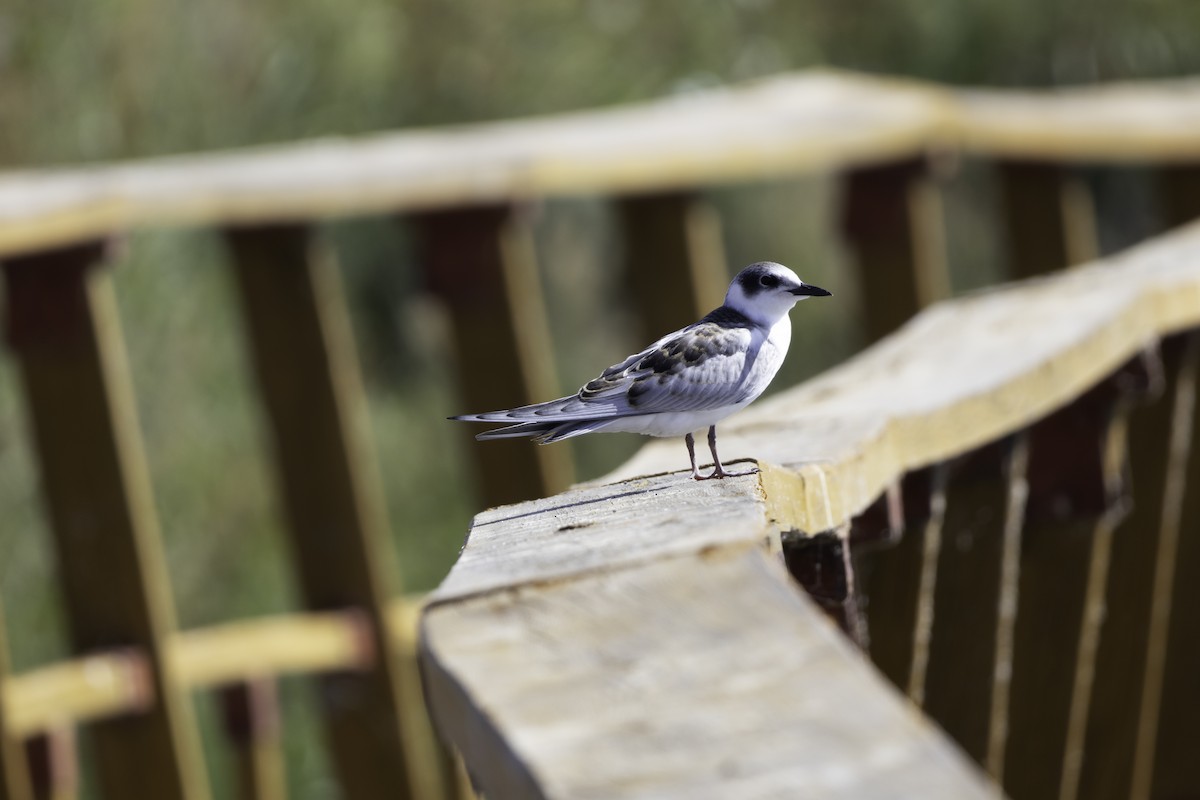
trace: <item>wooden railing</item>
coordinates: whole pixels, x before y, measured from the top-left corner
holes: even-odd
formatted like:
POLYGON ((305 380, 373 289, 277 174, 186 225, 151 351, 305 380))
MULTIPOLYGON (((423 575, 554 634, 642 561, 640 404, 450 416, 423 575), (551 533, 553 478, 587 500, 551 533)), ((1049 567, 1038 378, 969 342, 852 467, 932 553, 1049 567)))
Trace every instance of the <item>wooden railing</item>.
MULTIPOLYGON (((397 600, 370 444, 360 435, 361 387, 334 264, 311 224, 332 215, 403 214, 419 235, 430 286, 451 312, 466 409, 508 405, 556 394, 524 202, 580 192, 614 196, 629 242, 631 291, 661 280, 683 288, 680 302, 641 310, 647 328, 664 331, 691 319, 720 288, 719 236, 701 187, 819 170, 843 175, 843 227, 861 274, 866 337, 876 341, 948 291, 936 176, 946 156, 982 156, 998 162, 1014 278, 1085 261, 1096 250, 1089 198, 1072 176, 1071 163, 1146 163, 1162 171, 1171 224, 1200 212, 1200 83, 1183 82, 1032 95, 976 92, 818 72, 639 106, 542 119, 0 178, 0 258, 6 278, 7 339, 19 360, 76 661, 7 677, 0 640, 0 794, 29 797, 28 742, 38 796, 69 796, 70 731, 86 724, 105 797, 204 798, 208 793, 187 692, 220 686, 243 797, 282 797, 274 679, 289 672, 317 675, 333 762, 346 797, 440 797, 461 789, 421 718, 413 639, 417 603, 397 600), (107 268, 109 238, 124 230, 157 225, 212 226, 225 232, 277 461, 305 614, 178 632, 107 268)), ((728 446, 762 462, 761 477, 696 486, 673 475, 583 489, 480 516, 464 555, 425 617, 424 669, 436 719, 490 797, 630 795, 753 796, 796 785, 821 796, 968 796, 989 791, 983 779, 813 615, 761 548, 766 541, 878 665, 1016 796, 1145 796, 1151 780, 1182 797, 1198 785, 1185 751, 1194 697, 1196 548, 1178 511, 1189 434, 1192 344, 1176 334, 1197 323, 1194 233, 1130 256, 1124 266, 1079 271, 1046 284, 940 307, 848 366, 743 416, 728 446), (1122 435, 1128 428, 1133 475, 1149 474, 1149 498, 1121 521, 1122 435), (1164 336, 1162 374, 1139 352, 1164 336), (1164 581, 1177 549, 1180 576, 1164 581)), ((549 494, 571 483, 568 451, 507 441, 476 450, 489 504, 549 494)), ((612 480, 663 468, 652 448, 612 480)))
POLYGON ((836 370, 758 405, 723 426, 723 449, 756 459, 759 475, 700 484, 689 479, 674 442, 652 445, 603 481, 540 500, 494 509, 477 516, 462 556, 427 606, 421 631, 432 714, 489 797, 989 797, 998 792, 962 754, 972 757, 1013 797, 1189 797, 1200 777, 1179 749, 1193 743, 1200 707, 1195 668, 1200 517, 1195 389, 1200 343, 1200 236, 1199 224, 1113 259, 1056 276, 933 306, 894 335, 836 370), (918 711, 930 715, 962 748, 955 748, 918 711), (878 672, 854 652, 853 641, 867 650, 878 672), (818 605, 849 635, 836 637, 818 605))

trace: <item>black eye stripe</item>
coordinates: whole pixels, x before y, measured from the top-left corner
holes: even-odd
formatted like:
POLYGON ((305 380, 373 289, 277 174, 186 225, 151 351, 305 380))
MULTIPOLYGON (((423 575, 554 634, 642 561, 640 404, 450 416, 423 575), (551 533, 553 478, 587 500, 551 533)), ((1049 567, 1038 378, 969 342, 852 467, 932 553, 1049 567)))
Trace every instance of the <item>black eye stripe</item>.
POLYGON ((779 277, 772 275, 764 275, 760 277, 759 282, 763 287, 775 287, 779 285, 779 277))

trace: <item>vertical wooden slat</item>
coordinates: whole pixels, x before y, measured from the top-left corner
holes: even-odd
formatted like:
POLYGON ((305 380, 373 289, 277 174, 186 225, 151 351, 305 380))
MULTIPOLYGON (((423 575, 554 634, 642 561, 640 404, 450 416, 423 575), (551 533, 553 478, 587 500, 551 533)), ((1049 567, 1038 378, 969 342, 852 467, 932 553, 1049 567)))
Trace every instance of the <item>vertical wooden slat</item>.
POLYGON ((927 305, 949 295, 940 194, 930 174, 926 160, 922 158, 853 170, 846 175, 842 205, 841 229, 859 269, 866 337, 868 344, 892 332, 927 305))
POLYGON ((850 639, 861 647, 866 647, 867 631, 859 609, 848 531, 827 531, 811 535, 785 532, 782 538, 782 553, 788 571, 830 618, 834 620, 850 639))
POLYGON ((867 619, 872 660, 889 679, 916 703, 922 704, 933 614, 933 600, 945 505, 945 467, 940 465, 910 473, 902 480, 904 533, 894 547, 881 550, 871 555, 868 568, 864 570, 865 585, 864 593, 868 599, 867 619))
POLYGON ((998 163, 1001 199, 1008 251, 1008 270, 1010 278, 1021 279, 1043 274, 1094 259, 1098 253, 1093 204, 1086 185, 1063 166, 1047 162, 1003 161, 998 163))
POLYGON ((5 620, 2 607, 0 607, 0 800, 31 800, 31 786, 26 762, 20 742, 8 733, 7 716, 4 700, 5 694, 4 685, 9 675, 9 660, 5 620))
MULTIPOLYGON (((1155 744, 1151 752, 1139 751, 1135 766, 1134 791, 1140 794, 1148 784, 1154 798, 1200 797, 1200 771, 1197 767, 1197 755, 1200 751, 1200 667, 1200 402, 1192 412, 1190 455, 1187 462, 1179 524, 1180 536, 1169 600, 1169 620, 1164 622, 1156 613, 1153 623, 1167 628, 1157 734, 1148 740, 1155 744)), ((1161 171, 1164 221, 1170 228, 1200 219, 1200 163, 1171 165, 1161 171)))
MULTIPOLYGON (((552 399, 560 395, 530 228, 527 217, 507 205, 421 214, 410 218, 420 240, 429 286, 448 306, 455 338, 459 381, 465 413, 489 411, 552 399)), ((564 489, 574 480, 569 442, 543 447, 524 440, 498 440, 471 446, 481 476, 483 501, 491 506, 549 495, 564 489)), ((464 436, 472 432, 467 426, 462 426, 464 436)))
POLYGON ((1134 409, 1129 420, 1129 459, 1134 501, 1131 512, 1114 532, 1106 593, 1104 621, 1100 632, 1080 782, 1080 797, 1112 799, 1147 796, 1149 785, 1145 777, 1134 794, 1135 756, 1140 749, 1145 759, 1153 752, 1153 737, 1157 727, 1158 698, 1173 568, 1178 540, 1179 507, 1182 497, 1182 481, 1191 442, 1191 419, 1194 400, 1197 339, 1176 337, 1163 343, 1163 356, 1166 387, 1160 401, 1134 409))
POLYGON ((73 728, 61 727, 44 732, 25 741, 35 800, 73 800, 79 795, 79 766, 75 732, 73 728))
POLYGON ((625 245, 626 277, 629 298, 642 325, 639 340, 652 341, 670 331, 691 323, 721 304, 728 280, 719 221, 715 211, 695 192, 677 192, 623 197, 617 204, 625 245))
POLYGON ((405 673, 386 633, 385 610, 391 566, 384 506, 365 427, 365 406, 351 333, 336 268, 329 254, 317 249, 306 226, 278 226, 232 230, 228 235, 255 367, 272 431, 292 543, 305 604, 315 610, 362 608, 367 616, 376 665, 367 671, 326 676, 320 682, 324 723, 346 798, 420 797, 424 780, 437 780, 407 758, 400 720, 404 681, 417 679, 405 673))
POLYGON ((234 746, 236 797, 246 800, 282 800, 287 797, 280 731, 280 718, 276 685, 272 679, 260 679, 247 683, 236 684, 222 689, 219 694, 223 724, 227 738, 234 746))
POLYGON ((950 466, 935 590, 932 630, 924 691, 924 708, 973 757, 996 775, 1003 764, 1009 670, 1015 606, 1016 574, 1026 490, 1027 439, 1018 434, 971 453, 950 466))
POLYGON ((103 256, 103 246, 91 244, 9 260, 4 266, 8 289, 8 339, 18 356, 40 464, 43 490, 52 523, 73 648, 80 653, 107 646, 137 646, 145 650, 153 667, 157 704, 145 713, 98 723, 91 728, 100 783, 107 797, 200 798, 208 795, 191 709, 165 656, 165 644, 176 623, 161 547, 149 476, 143 455, 117 310, 108 271, 96 268, 103 256))
POLYGON ((1023 540, 1009 712, 1008 754, 1005 761, 1004 786, 1012 797, 1073 799, 1077 792, 1113 532, 1128 509, 1126 473, 1126 429, 1131 397, 1154 383, 1154 372, 1143 359, 1135 359, 1118 373, 1032 427, 1029 474, 1030 489, 1023 540))

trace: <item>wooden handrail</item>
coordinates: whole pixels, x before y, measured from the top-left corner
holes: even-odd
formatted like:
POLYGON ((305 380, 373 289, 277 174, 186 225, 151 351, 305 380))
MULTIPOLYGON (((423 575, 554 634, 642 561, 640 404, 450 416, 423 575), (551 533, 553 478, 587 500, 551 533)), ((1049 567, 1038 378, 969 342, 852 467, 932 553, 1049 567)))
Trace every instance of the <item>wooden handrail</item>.
MULTIPOLYGON (((722 450, 788 466, 803 487, 794 511, 796 525, 807 531, 834 529, 867 507, 892 481, 907 471, 947 459, 1023 427, 1070 401, 1153 341, 1200 324, 1200 225, 1193 225, 1113 257, 1042 280, 984 292, 934 306, 879 345, 799 387, 758 404, 722 425, 722 450)), ((679 468, 673 443, 655 440, 601 482, 610 482, 679 468)))
POLYGON ((1102 381, 1162 337, 1200 326, 1200 224, 1084 268, 936 305, 882 343, 833 371, 747 411, 723 427, 723 451, 759 460, 760 475, 699 484, 686 479, 675 442, 649 444, 626 466, 599 482, 540 500, 478 514, 461 557, 426 609, 422 624, 422 656, 433 715, 443 733, 460 748, 484 792, 521 797, 640 796, 631 786, 665 795, 741 796, 752 786, 762 795, 801 787, 822 797, 984 797, 995 791, 905 704, 810 609, 775 562, 782 531, 845 537, 850 522, 911 470, 959 456, 1028 428, 1050 433, 1055 411, 1084 396, 1099 410, 1121 391, 1102 381))
POLYGON ((559 195, 656 191, 874 164, 949 148, 1000 157, 1071 161, 1166 161, 1199 159, 1200 81, 1182 80, 1039 92, 963 91, 925 83, 816 69, 689 95, 606 109, 529 119, 308 142, 225 152, 0 175, 0 256, 66 245, 126 229, 165 225, 228 226, 373 213, 413 211, 559 195))
MULTIPOLYGON (((363 617, 356 611, 288 614, 233 622, 174 634, 167 651, 182 684, 193 691, 293 674, 312 674, 361 669, 375 659, 363 617)), ((145 656, 131 649, 100 653, 37 668, 11 676, 0 685, 10 735, 25 738, 55 727, 137 712, 156 702, 145 656)), ((393 647, 402 654, 412 654, 416 612, 424 599, 407 597, 394 600, 389 608, 388 625, 393 647)))

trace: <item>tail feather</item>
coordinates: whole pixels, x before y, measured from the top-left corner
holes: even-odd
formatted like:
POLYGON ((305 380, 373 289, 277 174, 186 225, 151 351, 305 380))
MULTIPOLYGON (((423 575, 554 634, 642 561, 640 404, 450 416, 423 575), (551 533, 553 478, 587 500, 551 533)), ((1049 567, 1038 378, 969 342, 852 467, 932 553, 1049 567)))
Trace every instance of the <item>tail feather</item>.
POLYGON ((592 432, 603 430, 611 420, 583 420, 585 421, 531 422, 521 423, 479 433, 475 438, 480 441, 496 439, 517 438, 531 438, 539 444, 548 444, 592 432))

